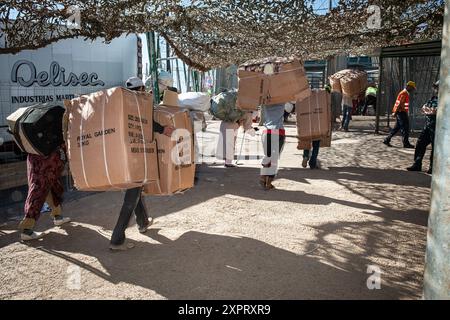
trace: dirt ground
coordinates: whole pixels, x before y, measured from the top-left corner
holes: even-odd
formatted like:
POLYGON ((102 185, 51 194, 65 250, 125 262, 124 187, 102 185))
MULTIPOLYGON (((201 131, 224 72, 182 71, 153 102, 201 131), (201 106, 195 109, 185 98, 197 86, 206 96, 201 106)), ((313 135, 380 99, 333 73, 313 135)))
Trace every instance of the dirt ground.
MULTIPOLYGON (((10 222, 0 228, 0 299, 421 299, 431 177, 424 173, 412 173, 404 170, 412 160, 413 150, 400 149, 400 138, 393 139, 394 149, 381 144, 383 137, 361 129, 355 120, 351 133, 338 132, 334 134, 332 148, 321 149, 319 156, 323 170, 313 170, 301 168, 301 152, 296 149, 296 131, 294 123, 287 125, 288 140, 281 158, 281 169, 273 191, 264 191, 258 186, 259 160, 254 153, 237 168, 224 168, 221 162, 210 158, 200 167, 198 184, 192 190, 170 197, 145 197, 147 207, 155 219, 152 228, 144 235, 139 234, 133 220, 126 235, 137 247, 126 252, 112 253, 108 250, 109 238, 120 209, 123 192, 98 193, 65 203, 64 211, 74 222, 61 228, 53 227, 47 214, 39 222, 38 231, 47 230, 48 234, 43 240, 25 244, 18 241, 17 222, 10 222), (372 274, 367 272, 370 265, 378 267, 381 272, 381 289, 368 290, 367 281, 372 274)), ((205 141, 218 135, 218 122, 211 122, 204 136, 205 141)), ((259 136, 248 137, 243 149, 259 144, 259 136)), ((237 139, 237 150, 239 154, 241 140, 237 139)))

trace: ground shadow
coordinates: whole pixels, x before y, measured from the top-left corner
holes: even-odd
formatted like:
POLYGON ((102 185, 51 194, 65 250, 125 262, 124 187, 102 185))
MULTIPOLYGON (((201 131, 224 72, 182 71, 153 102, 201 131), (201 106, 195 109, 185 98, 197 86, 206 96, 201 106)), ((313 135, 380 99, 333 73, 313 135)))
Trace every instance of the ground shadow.
POLYGON ((307 255, 300 256, 257 240, 245 237, 233 237, 190 231, 185 233, 173 241, 159 234, 157 229, 149 230, 149 236, 160 243, 137 242, 137 247, 127 252, 111 253, 106 250, 108 239, 93 230, 80 226, 67 226, 68 236, 52 232, 42 241, 32 245, 39 249, 75 264, 114 284, 121 282, 148 288, 169 299, 393 299, 405 297, 411 294, 407 289, 393 288, 384 283, 382 290, 368 290, 366 283, 368 277, 364 264, 358 266, 334 267, 307 255), (69 253, 76 253, 96 257, 105 270, 100 271, 72 257, 69 253))

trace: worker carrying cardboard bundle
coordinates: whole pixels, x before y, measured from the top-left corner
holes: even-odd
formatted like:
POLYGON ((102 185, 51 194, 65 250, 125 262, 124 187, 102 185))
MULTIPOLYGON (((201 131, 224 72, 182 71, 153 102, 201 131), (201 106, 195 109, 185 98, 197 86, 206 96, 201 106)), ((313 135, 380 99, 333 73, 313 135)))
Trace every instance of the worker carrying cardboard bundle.
POLYGON ((276 188, 272 183, 277 175, 280 156, 283 149, 286 137, 285 135, 284 122, 284 117, 285 103, 278 103, 280 104, 268 105, 264 105, 261 107, 261 111, 263 122, 265 129, 262 136, 262 140, 264 152, 264 157, 261 163, 262 167, 260 175, 260 185, 266 190, 271 190, 276 188))
POLYGON ((62 121, 64 110, 62 106, 55 104, 41 104, 28 107, 20 108, 8 117, 9 131, 13 135, 16 142, 23 151, 27 153, 27 169, 28 193, 24 208, 24 217, 18 226, 21 231, 20 238, 23 241, 35 240, 43 237, 46 233, 34 231, 35 225, 40 217, 42 206, 46 203, 50 206, 54 226, 60 226, 71 221, 69 217, 62 217, 62 205, 64 188, 61 182, 62 175, 66 160, 66 149, 62 132, 62 121))
POLYGON ((273 105, 283 104, 301 97, 307 97, 310 93, 309 85, 303 63, 298 59, 294 57, 267 57, 269 58, 248 61, 240 66, 238 72, 239 81, 238 84, 238 94, 237 105, 240 109, 247 110, 256 110, 258 106, 264 105, 268 106, 273 105))
MULTIPOLYGON (((120 250, 127 250, 135 246, 131 243, 125 243, 125 231, 129 223, 133 211, 136 217, 136 221, 140 233, 145 233, 154 220, 151 217, 150 221, 145 204, 141 197, 142 195, 143 186, 139 186, 137 187, 128 189, 125 193, 123 204, 115 227, 112 234, 111 239, 110 249, 115 251, 120 250)), ((126 80, 126 86, 129 90, 144 92, 145 88, 144 84, 140 78, 133 77, 126 80)), ((153 129, 155 133, 164 135, 170 137, 175 129, 171 126, 164 126, 156 121, 153 121, 153 129)), ((153 106, 150 105, 146 108, 152 108, 150 110, 153 114, 153 106)))
POLYGON ((331 101, 330 92, 331 88, 325 86, 325 90, 311 90, 311 96, 296 103, 297 109, 297 125, 299 142, 297 148, 304 151, 303 156, 302 167, 306 168, 309 165, 311 169, 321 169, 320 161, 317 159, 320 147, 331 147, 331 142, 332 120, 331 101))
POLYGON ((409 114, 410 98, 410 94, 416 90, 416 84, 412 81, 408 81, 405 88, 398 95, 394 106, 392 112, 396 119, 396 123, 394 127, 390 132, 388 136, 384 139, 383 143, 388 146, 392 147, 391 143, 391 139, 400 131, 403 137, 403 148, 415 148, 409 141, 409 114))

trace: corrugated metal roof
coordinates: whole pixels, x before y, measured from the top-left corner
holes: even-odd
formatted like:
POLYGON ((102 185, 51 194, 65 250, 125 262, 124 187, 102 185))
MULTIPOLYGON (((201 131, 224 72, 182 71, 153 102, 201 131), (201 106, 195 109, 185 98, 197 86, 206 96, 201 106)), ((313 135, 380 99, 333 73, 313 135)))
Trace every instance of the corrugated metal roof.
POLYGON ((442 40, 432 41, 425 42, 415 43, 399 46, 386 47, 381 49, 380 55, 382 58, 391 57, 402 57, 425 56, 440 56, 442 47, 442 40))

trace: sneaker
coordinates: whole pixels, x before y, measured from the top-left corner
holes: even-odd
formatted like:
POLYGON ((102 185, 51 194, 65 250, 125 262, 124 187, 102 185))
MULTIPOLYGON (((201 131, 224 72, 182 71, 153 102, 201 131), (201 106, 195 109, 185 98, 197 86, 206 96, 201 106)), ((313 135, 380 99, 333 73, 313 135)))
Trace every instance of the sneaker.
POLYGON ((29 233, 24 230, 21 234, 21 240, 23 241, 27 241, 36 240, 44 237, 45 234, 42 232, 38 232, 32 231, 29 233))
POLYGON ((234 168, 237 166, 233 164, 224 164, 224 167, 229 168, 234 168))
POLYGON ((60 226, 71 221, 71 219, 67 217, 64 217, 60 215, 61 216, 56 216, 53 221, 55 226, 60 226))
POLYGON ((410 144, 406 145, 405 144, 404 148, 409 149, 413 149, 416 147, 414 145, 410 144))
POLYGON ((138 227, 139 232, 142 234, 146 233, 146 232, 148 229, 153 223, 153 218, 151 218, 146 225, 142 227, 138 227))
POLYGON ((304 168, 306 168, 308 164, 309 158, 307 157, 303 157, 302 166, 304 168))
POLYGON ((391 143, 389 142, 391 141, 385 140, 384 139, 383 144, 384 144, 388 146, 388 147, 392 147, 391 143))
POLYGON ((110 244, 109 249, 112 251, 118 252, 119 251, 125 251, 129 249, 131 249, 135 247, 135 244, 131 242, 125 242, 122 244, 118 245, 110 244))

